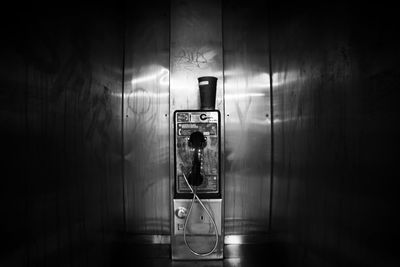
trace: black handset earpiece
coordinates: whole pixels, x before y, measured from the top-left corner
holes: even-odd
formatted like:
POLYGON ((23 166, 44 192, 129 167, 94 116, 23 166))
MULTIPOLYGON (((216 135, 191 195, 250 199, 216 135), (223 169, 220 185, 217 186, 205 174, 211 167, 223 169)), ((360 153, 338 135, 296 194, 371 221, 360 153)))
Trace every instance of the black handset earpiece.
POLYGON ((205 146, 206 148, 206 139, 203 134, 202 132, 196 131, 191 134, 188 141, 189 147, 196 149, 203 149, 205 146))
POLYGON ((203 176, 201 173, 201 156, 202 150, 206 145, 206 139, 202 133, 198 131, 191 133, 188 143, 190 147, 194 149, 194 153, 193 158, 191 172, 188 177, 189 183, 193 186, 198 186, 202 184, 203 182, 203 176))

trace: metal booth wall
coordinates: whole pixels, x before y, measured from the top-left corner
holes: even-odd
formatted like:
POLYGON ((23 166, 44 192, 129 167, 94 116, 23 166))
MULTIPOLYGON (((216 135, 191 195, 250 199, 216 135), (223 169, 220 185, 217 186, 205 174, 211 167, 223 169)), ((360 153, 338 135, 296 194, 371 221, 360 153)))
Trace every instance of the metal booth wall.
POLYGON ((288 258, 299 266, 397 266, 398 216, 398 156, 399 42, 396 25, 397 9, 385 5, 363 6, 315 4, 288 5, 284 2, 246 1, 211 1, 170 0, 139 3, 124 1, 92 5, 72 1, 59 6, 15 4, 4 9, 13 19, 2 16, 0 22, 3 27, 0 69, 0 110, 2 166, 0 193, 1 226, 0 265, 11 266, 97 266, 109 261, 115 244, 141 235, 157 237, 140 242, 168 243, 170 231, 170 194, 172 114, 175 109, 199 108, 197 77, 207 75, 218 76, 217 104, 223 119, 224 146, 223 153, 225 213, 225 234, 227 243, 243 243, 245 236, 257 236, 264 242, 272 234, 281 234, 289 249, 288 258))
POLYGON ((127 5, 126 14, 125 70, 123 123, 124 133, 123 153, 124 177, 126 189, 125 204, 127 233, 138 235, 168 235, 170 231, 169 188, 169 40, 170 20, 169 13, 170 5, 168 1, 160 1, 156 6, 151 2, 138 5, 131 3, 127 5))
POLYGON ((1 95, 1 143, 2 163, 0 204, 1 214, 1 239, 0 266, 54 266, 99 265, 106 257, 100 252, 102 247, 110 242, 123 230, 123 182, 121 178, 121 109, 123 33, 119 10, 115 5, 103 6, 99 4, 94 7, 80 3, 77 8, 72 1, 60 7, 52 7, 36 2, 29 6, 20 2, 3 8, 10 16, 0 22, 3 30, 0 67, 1 95))
POLYGON ((200 107, 197 80, 199 76, 209 75, 218 77, 216 108, 220 110, 225 124, 225 148, 226 152, 223 156, 225 166, 225 189, 226 235, 246 235, 267 233, 269 223, 270 173, 270 124, 269 71, 266 11, 268 7, 260 1, 249 1, 245 8, 239 4, 216 1, 206 1, 196 2, 179 0, 157 5, 131 6, 127 15, 125 62, 124 115, 124 178, 126 182, 126 213, 128 233, 138 235, 162 235, 154 242, 168 242, 161 236, 169 234, 170 225, 169 188, 169 173, 172 168, 168 165, 172 158, 170 140, 172 129, 171 114, 178 109, 196 109, 200 107))
POLYGON ((118 1, 114 5, 46 7, 39 4, 22 8, 15 14, 16 22, 2 21, 6 28, 1 65, 1 113, 3 154, 5 155, 1 205, 4 217, 2 235, 4 242, 2 263, 19 264, 80 262, 83 258, 88 266, 102 260, 108 255, 104 252, 100 258, 95 255, 101 248, 125 236, 154 235, 165 237, 151 242, 167 242, 170 231, 170 115, 175 109, 198 108, 197 77, 204 75, 218 76, 217 101, 226 128, 224 161, 226 173, 226 231, 227 235, 264 233, 268 230, 269 212, 269 156, 270 150, 268 48, 263 5, 251 0, 244 9, 239 5, 217 1, 202 1, 195 4, 190 1, 162 1, 159 5, 126 3, 122 7, 118 1))
POLYGON ((398 117, 399 82, 399 40, 396 36, 396 8, 385 5, 354 5, 302 3, 290 7, 274 2, 271 29, 274 117, 274 173, 272 231, 287 234, 287 243, 291 249, 290 266, 398 266, 398 252, 394 249, 399 238, 398 230, 399 220, 395 212, 398 208, 398 143, 399 129, 393 126, 398 117))
POLYGON ((270 107, 270 83, 267 17, 268 11, 266 1, 245 1, 247 2, 223 1, 223 42, 224 64, 225 137, 225 219, 226 235, 255 235, 262 240, 269 229, 270 204, 271 138, 270 107))

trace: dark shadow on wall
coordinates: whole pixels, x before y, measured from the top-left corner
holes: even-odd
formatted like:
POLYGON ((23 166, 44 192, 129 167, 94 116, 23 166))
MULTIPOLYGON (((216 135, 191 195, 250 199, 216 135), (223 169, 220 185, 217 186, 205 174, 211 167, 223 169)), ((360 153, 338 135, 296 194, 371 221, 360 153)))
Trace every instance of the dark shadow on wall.
POLYGON ((102 260, 101 251, 94 253, 101 244, 106 244, 117 237, 118 232, 123 231, 122 186, 120 162, 121 153, 120 122, 121 98, 117 96, 121 91, 123 36, 121 14, 122 10, 117 3, 92 5, 69 1, 62 4, 22 3, 7 6, 2 10, 9 15, 1 18, 2 34, 1 61, 0 65, 1 125, 2 168, 0 189, 2 214, 0 266, 63 265, 95 265, 102 260))
POLYGON ((293 266, 397 266, 398 260, 397 253, 394 248, 399 238, 397 208, 398 199, 397 186, 397 157, 399 132, 395 126, 399 112, 396 106, 399 95, 400 78, 398 40, 396 36, 396 16, 393 5, 352 5, 348 3, 322 4, 317 5, 304 3, 291 7, 274 2, 271 6, 272 52, 272 67, 274 75, 275 151, 272 228, 276 232, 286 233, 291 250, 290 258, 293 266))

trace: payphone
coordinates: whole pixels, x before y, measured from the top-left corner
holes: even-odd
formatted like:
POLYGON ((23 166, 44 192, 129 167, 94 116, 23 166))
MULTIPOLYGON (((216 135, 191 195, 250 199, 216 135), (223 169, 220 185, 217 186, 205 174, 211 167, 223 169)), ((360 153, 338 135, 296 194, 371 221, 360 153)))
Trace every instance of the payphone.
POLYGON ((185 174, 190 185, 196 187, 198 195, 202 198, 220 198, 220 170, 219 166, 220 156, 220 118, 219 111, 204 111, 184 110, 175 112, 175 166, 176 184, 175 197, 188 197, 187 193, 191 193, 189 186, 185 181, 185 174))
POLYGON ((173 223, 171 239, 172 259, 177 260, 200 259, 219 259, 223 258, 222 221, 221 168, 221 119, 219 110, 179 110, 174 112, 174 156, 173 223))
POLYGON ((172 198, 172 213, 171 242, 172 260, 223 259, 223 208, 221 173, 221 116, 219 111, 215 109, 216 86, 217 78, 210 76, 198 77, 200 93, 201 110, 175 110, 173 117, 174 161, 172 198))

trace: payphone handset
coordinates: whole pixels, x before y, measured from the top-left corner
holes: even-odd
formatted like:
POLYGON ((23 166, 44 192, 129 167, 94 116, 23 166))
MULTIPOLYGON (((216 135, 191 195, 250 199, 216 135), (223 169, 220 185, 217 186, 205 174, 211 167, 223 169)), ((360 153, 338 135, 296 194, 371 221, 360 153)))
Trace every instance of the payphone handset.
POLYGON ((190 189, 186 183, 184 178, 184 174, 192 186, 196 186, 197 192, 200 198, 221 198, 220 189, 220 114, 218 110, 209 110, 205 111, 195 110, 181 110, 174 113, 175 138, 175 198, 191 198, 190 189))

